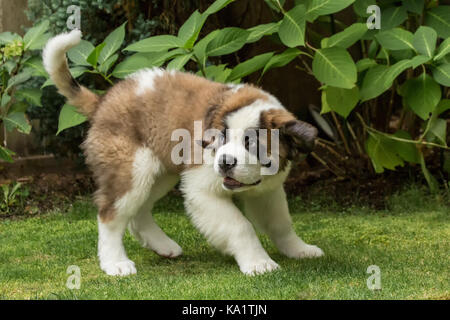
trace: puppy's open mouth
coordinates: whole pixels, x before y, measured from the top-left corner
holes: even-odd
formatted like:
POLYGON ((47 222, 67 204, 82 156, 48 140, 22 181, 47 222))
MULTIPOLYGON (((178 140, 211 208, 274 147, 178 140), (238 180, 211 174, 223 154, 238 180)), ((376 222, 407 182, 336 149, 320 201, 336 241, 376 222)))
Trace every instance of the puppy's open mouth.
POLYGON ((245 184, 238 181, 230 177, 225 177, 223 181, 223 185, 228 189, 232 190, 237 189, 243 187, 249 186, 253 186, 257 185, 262 181, 260 180, 256 181, 255 183, 249 184, 245 184))

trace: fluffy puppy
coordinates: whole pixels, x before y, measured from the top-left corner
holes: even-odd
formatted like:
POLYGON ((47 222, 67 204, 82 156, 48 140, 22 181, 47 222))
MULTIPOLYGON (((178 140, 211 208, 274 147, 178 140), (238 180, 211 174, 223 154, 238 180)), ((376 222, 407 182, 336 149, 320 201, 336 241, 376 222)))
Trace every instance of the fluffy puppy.
POLYGON ((158 68, 140 70, 115 85, 101 97, 77 83, 70 74, 65 53, 80 42, 82 32, 75 30, 54 37, 47 44, 43 53, 44 66, 61 94, 82 113, 88 117, 91 126, 83 146, 87 163, 93 173, 97 187, 95 202, 98 208, 98 253, 101 269, 109 275, 127 275, 136 273, 135 264, 127 257, 122 240, 126 227, 145 246, 163 257, 173 258, 182 254, 182 248, 164 233, 152 218, 151 211, 154 204, 180 181, 187 212, 194 224, 217 249, 234 257, 243 273, 250 275, 260 274, 274 270, 279 267, 269 256, 261 245, 253 226, 269 236, 282 253, 292 258, 315 257, 323 255, 322 250, 316 246, 306 244, 293 231, 283 184, 292 162, 305 156, 313 147, 317 132, 316 128, 297 119, 281 105, 279 101, 267 92, 250 85, 230 85, 213 82, 189 73, 162 70, 158 68), (179 150, 179 136, 188 137, 190 148, 179 150), (243 200, 246 217, 233 203, 233 197, 243 200), (261 137, 256 129, 265 129, 267 139, 259 144, 261 137), (270 150, 263 161, 258 150, 270 150), (200 161, 195 161, 195 152, 199 147, 201 151, 200 161), (216 134, 205 139, 207 130, 212 130, 216 134), (199 138, 197 125, 201 125, 199 138))

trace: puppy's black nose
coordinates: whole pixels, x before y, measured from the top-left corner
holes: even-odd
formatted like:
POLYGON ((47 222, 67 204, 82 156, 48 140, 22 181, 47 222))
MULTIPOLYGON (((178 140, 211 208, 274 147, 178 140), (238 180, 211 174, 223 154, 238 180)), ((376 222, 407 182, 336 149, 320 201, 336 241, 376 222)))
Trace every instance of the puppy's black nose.
POLYGON ((235 157, 225 154, 223 154, 219 159, 219 165, 220 169, 224 172, 228 172, 229 171, 236 166, 237 162, 237 160, 235 157))

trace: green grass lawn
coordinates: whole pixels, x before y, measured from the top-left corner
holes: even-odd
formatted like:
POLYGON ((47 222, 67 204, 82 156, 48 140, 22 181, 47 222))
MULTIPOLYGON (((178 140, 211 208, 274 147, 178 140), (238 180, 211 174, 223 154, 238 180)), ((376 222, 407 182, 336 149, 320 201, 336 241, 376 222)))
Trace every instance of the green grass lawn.
POLYGON ((155 218, 163 229, 183 247, 184 255, 174 260, 162 258, 142 247, 128 233, 125 238, 125 245, 129 256, 136 264, 138 274, 123 278, 106 276, 99 268, 96 253, 97 234, 96 223, 96 210, 89 200, 75 202, 72 207, 64 212, 58 211, 27 219, 0 219, 0 298, 7 299, 450 299, 449 255, 450 251, 450 212, 446 205, 418 189, 414 188, 389 199, 387 210, 375 211, 359 206, 343 208, 323 198, 304 204, 298 199, 290 199, 290 206, 296 231, 306 241, 319 246, 325 251, 325 257, 309 260, 294 260, 283 257, 265 237, 260 236, 265 248, 282 269, 273 273, 254 277, 243 276, 233 259, 222 255, 212 248, 185 217, 181 199, 173 196, 164 198, 155 210, 155 218), (81 288, 77 290, 66 289, 67 269, 72 264, 81 268, 81 288), (371 264, 381 268, 381 290, 372 291, 367 288, 366 281, 369 276, 366 271, 371 264))

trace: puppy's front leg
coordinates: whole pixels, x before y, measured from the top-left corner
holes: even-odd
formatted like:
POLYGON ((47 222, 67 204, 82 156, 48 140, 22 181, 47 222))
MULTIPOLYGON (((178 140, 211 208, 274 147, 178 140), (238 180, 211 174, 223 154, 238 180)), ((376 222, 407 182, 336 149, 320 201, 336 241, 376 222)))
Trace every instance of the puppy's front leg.
POLYGON ((268 255, 262 246, 251 224, 233 203, 231 198, 223 196, 217 195, 209 191, 198 191, 194 192, 187 192, 185 203, 187 211, 198 229, 206 236, 210 243, 225 253, 233 256, 237 262, 242 272, 247 275, 251 275, 262 274, 277 269, 279 266, 268 255))

